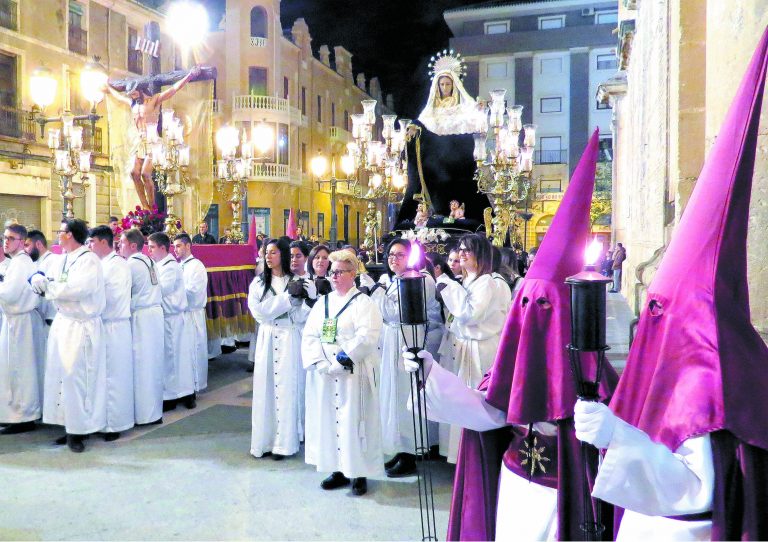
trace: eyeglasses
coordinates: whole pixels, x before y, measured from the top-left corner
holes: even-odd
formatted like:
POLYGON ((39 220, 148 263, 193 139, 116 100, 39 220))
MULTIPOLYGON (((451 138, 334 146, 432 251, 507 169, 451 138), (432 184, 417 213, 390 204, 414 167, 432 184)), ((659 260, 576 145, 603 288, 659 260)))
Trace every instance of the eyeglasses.
POLYGON ((407 256, 407 254, 403 253, 391 253, 388 255, 388 259, 393 259, 397 261, 399 261, 404 260, 407 256))
POLYGON ((56 230, 55 234, 56 233, 69 233, 68 230, 56 230))
POLYGON ((331 277, 336 277, 340 276, 344 273, 349 273, 354 272, 351 270, 333 270, 328 273, 331 277))
POLYGON ((4 238, 2 239, 9 241, 19 241, 22 239, 11 236, 4 236, 4 238))
POLYGON ((473 252, 472 250, 465 247, 459 247, 457 251, 459 253, 472 254, 473 252))

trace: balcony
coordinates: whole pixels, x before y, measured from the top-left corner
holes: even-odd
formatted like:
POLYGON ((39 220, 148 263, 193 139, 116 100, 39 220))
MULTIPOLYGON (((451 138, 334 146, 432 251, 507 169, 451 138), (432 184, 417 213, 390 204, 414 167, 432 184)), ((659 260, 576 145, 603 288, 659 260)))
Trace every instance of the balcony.
POLYGON ((288 100, 272 96, 250 95, 237 95, 233 96, 232 111, 233 121, 256 121, 265 120, 273 122, 279 122, 288 123, 296 125, 303 124, 303 120, 299 111, 295 108, 290 106, 288 100))
POLYGON ((94 132, 92 132, 90 122, 82 125, 83 127, 83 148, 99 154, 103 153, 103 142, 102 129, 97 127, 94 132))
POLYGON ((23 110, 5 106, 0 106, 0 136, 15 138, 30 142, 35 142, 37 126, 31 119, 31 113, 23 110))
POLYGON ((250 43, 251 47, 262 48, 267 46, 267 38, 261 37, 251 36, 250 39, 250 43))
POLYGON ((87 55, 87 31, 84 29, 72 26, 68 26, 68 46, 69 50, 75 53, 83 55, 87 55))
POLYGON ((211 102, 212 114, 215 116, 219 115, 224 112, 223 111, 223 100, 213 99, 211 102))
POLYGON ((249 179, 255 181, 282 182, 286 182, 290 181, 290 170, 289 165, 273 163, 261 163, 254 166, 253 172, 249 179))
POLYGON ((351 134, 347 131, 340 127, 333 126, 329 128, 329 138, 333 141, 338 141, 344 143, 351 141, 351 134))
POLYGON ((543 165, 550 164, 568 164, 568 149, 561 149, 559 150, 539 150, 535 151, 535 164, 543 165))
POLYGON ((0 0, 0 26, 12 30, 18 30, 17 11, 17 2, 10 0, 0 0))

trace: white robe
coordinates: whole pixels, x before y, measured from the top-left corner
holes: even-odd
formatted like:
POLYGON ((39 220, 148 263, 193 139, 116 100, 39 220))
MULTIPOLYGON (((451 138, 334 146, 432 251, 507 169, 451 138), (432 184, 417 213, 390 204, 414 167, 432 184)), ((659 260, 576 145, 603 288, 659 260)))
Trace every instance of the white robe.
MULTIPOLYGON (((530 482, 509 470, 502 461, 497 508, 496 540, 557 540, 557 490, 530 482)), ((486 403, 484 393, 466 386, 462 380, 437 364, 433 364, 425 387, 428 418, 432 420, 451 424, 455 427, 464 427, 477 431, 486 431, 506 426, 506 413, 486 403)), ((534 428, 542 434, 555 434, 557 427, 550 423, 535 423, 534 428)))
MULTIPOLYGON (((441 354, 441 363, 445 360, 467 387, 475 388, 492 365, 495 359, 502 331, 511 302, 510 295, 500 295, 498 281, 488 274, 477 277, 469 276, 460 284, 444 275, 438 278, 438 284, 447 284, 442 291, 442 297, 447 310, 454 316, 450 327, 451 335, 443 346, 441 354)), ((461 432, 461 427, 454 427, 450 429, 446 456, 451 464, 456 462, 461 432)))
POLYGON ((205 308, 207 301, 207 291, 208 277, 205 267, 200 260, 190 256, 181 262, 184 285, 186 291, 189 317, 194 335, 194 345, 193 358, 195 377, 195 390, 199 391, 208 387, 208 345, 205 308))
POLYGON ((84 246, 65 255, 53 274, 53 281, 48 284, 46 296, 56 304, 57 313, 49 333, 45 381, 45 393, 43 419, 45 423, 64 426, 68 434, 89 434, 103 430, 106 425, 106 343, 101 316, 105 307, 105 286, 100 259, 84 246))
POLYGON ((280 277, 272 277, 271 287, 274 293, 265 290, 261 276, 255 278, 249 287, 248 308, 259 325, 256 346, 253 385, 252 432, 250 454, 260 458, 266 451, 282 455, 292 455, 298 452, 303 435, 302 413, 304 396, 303 381, 300 377, 301 363, 301 328, 306 319, 306 304, 294 306, 286 289, 289 279, 288 275, 280 277))
POLYGON ((168 254, 165 258, 155 264, 162 292, 162 305, 164 317, 164 352, 165 370, 163 400, 174 400, 195 393, 195 375, 194 364, 196 353, 196 346, 191 316, 187 309, 187 299, 181 267, 172 254, 168 254))
POLYGON ((134 407, 134 365, 132 348, 127 347, 133 343, 131 329, 131 271, 129 265, 122 257, 113 252, 101 260, 105 284, 106 304, 102 317, 105 333, 106 350, 107 392, 106 432, 121 432, 133 427, 135 418, 134 407))
MULTIPOLYGON (((38 270, 48 276, 52 275, 52 270, 61 265, 62 255, 52 253, 51 251, 47 251, 35 262, 38 270)), ((45 296, 42 296, 38 309, 44 321, 49 320, 52 322, 56 314, 56 308, 54 303, 45 296)), ((49 323, 46 326, 46 338, 47 336, 49 323)))
POLYGON ((711 540, 712 520, 689 521, 672 519, 663 516, 678 516, 711 511, 714 491, 714 472, 712 452, 709 434, 688 439, 674 453, 665 446, 651 441, 647 434, 623 421, 618 420, 609 446, 600 467, 593 490, 593 496, 626 509, 625 510, 616 540, 711 540))
POLYGON ((162 418, 164 379, 164 322, 162 306, 162 294, 158 279, 152 284, 150 269, 157 273, 156 265, 145 255, 138 253, 127 258, 131 273, 131 325, 133 341, 135 412, 135 423, 140 424, 147 424, 162 418))
MULTIPOLYGON (((379 361, 377 346, 382 325, 382 319, 374 302, 364 294, 357 297, 338 318, 336 344, 321 343, 322 328, 325 317, 325 296, 320 297, 310 313, 305 326, 302 344, 305 366, 310 374, 306 384, 315 388, 307 396, 306 414, 307 426, 305 461, 316 466, 319 472, 341 472, 349 478, 376 476, 383 474, 380 418, 376 374, 379 361), (343 350, 354 362, 354 372, 335 376, 317 373, 317 365, 334 360, 339 350, 343 350)), ((343 297, 334 292, 328 294, 330 317, 334 317, 358 291, 354 287, 343 297)))
MULTIPOLYGON (((411 387, 411 376, 404 368, 402 362, 402 349, 405 344, 400 322, 398 283, 397 277, 389 282, 382 276, 384 288, 377 289, 371 298, 376 301, 384 322, 380 343, 381 353, 380 406, 382 418, 382 441, 384 454, 391 455, 403 452, 415 454, 415 447, 413 417, 407 408, 411 387)), ((438 350, 443 333, 443 327, 440 304, 435 297, 435 280, 424 272, 428 322, 425 349, 439 359, 438 350)), ((439 429, 434 424, 429 429, 430 441, 437 442, 439 429)), ((406 337, 411 341, 411 329, 406 327, 406 337)), ((420 329, 418 347, 424 339, 423 333, 420 329)))
POLYGON ((0 321, 0 423, 18 423, 38 420, 42 414, 42 382, 45 348, 41 339, 44 335, 44 325, 37 309, 40 297, 31 290, 27 280, 35 271, 36 267, 26 252, 22 251, 7 260, 8 264, 3 274, 5 279, 0 283, 0 310, 5 314, 0 321))

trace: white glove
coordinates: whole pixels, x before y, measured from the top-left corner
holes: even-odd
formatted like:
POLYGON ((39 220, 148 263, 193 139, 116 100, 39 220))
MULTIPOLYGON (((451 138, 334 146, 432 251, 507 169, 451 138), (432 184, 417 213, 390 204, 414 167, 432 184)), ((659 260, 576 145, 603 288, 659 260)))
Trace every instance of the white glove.
POLYGON ((574 409, 574 424, 576 437, 580 440, 591 444, 597 448, 602 449, 608 448, 610 444, 618 418, 613 413, 604 403, 578 400, 574 409))
POLYGON ((43 295, 47 290, 48 283, 48 279, 44 275, 40 274, 34 274, 30 279, 30 284, 34 292, 39 295, 43 295))
POLYGON ((322 375, 327 374, 330 367, 330 363, 327 361, 320 361, 315 364, 315 370, 316 370, 318 374, 322 375))
POLYGON ((421 350, 415 355, 404 348, 403 353, 403 363, 406 371, 412 373, 416 372, 422 363, 424 367, 424 377, 428 378, 434 359, 431 353, 425 350, 421 350), (416 359, 417 355, 421 362, 420 364, 416 359))
POLYGON ((334 359, 330 363, 329 370, 328 368, 327 374, 330 376, 337 376, 346 374, 347 372, 341 364, 334 359))

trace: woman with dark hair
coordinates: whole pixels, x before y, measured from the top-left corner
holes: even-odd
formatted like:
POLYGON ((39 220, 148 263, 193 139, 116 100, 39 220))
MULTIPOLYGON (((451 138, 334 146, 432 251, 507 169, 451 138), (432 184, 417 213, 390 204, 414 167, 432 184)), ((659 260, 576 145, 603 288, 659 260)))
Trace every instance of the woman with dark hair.
MULTIPOLYGON (((379 281, 385 287, 376 289, 372 296, 381 311, 384 323, 381 339, 381 369, 380 404, 382 419, 382 441, 385 454, 395 456, 385 464, 388 477, 407 476, 416 470, 413 417, 407 406, 411 388, 410 377, 400 361, 404 344, 401 328, 398 289, 399 278, 409 269, 408 262, 411 252, 411 241, 398 238, 391 241, 387 247, 386 272, 379 281)), ((443 324, 440 305, 435 297, 435 281, 427 272, 421 271, 425 281, 428 320, 425 349, 436 355, 442 336, 443 324)), ((431 435, 437 435, 437 425, 431 435)))
POLYGON ((316 245, 310 252, 307 261, 307 269, 311 278, 314 282, 319 295, 325 295, 331 292, 333 288, 329 279, 328 274, 330 266, 330 249, 325 245, 316 245))
MULTIPOLYGON (((437 279, 437 288, 441 293, 444 304, 453 317, 450 324, 451 340, 444 343, 440 351, 442 358, 470 388, 475 389, 494 361, 506 315, 511 301, 500 294, 492 275, 493 267, 492 247, 487 238, 478 234, 466 234, 460 238, 458 249, 464 281, 460 284, 443 275, 437 279)), ((461 428, 452 425, 447 452, 448 461, 456 463, 461 428)))
POLYGON ((254 364, 251 455, 257 457, 271 454, 275 461, 297 453, 303 436, 304 383, 301 359, 301 331, 309 310, 304 300, 315 295, 313 284, 295 280, 290 270, 290 246, 283 239, 266 241, 264 255, 265 265, 263 273, 254 279, 249 288, 248 308, 258 323, 254 364))

